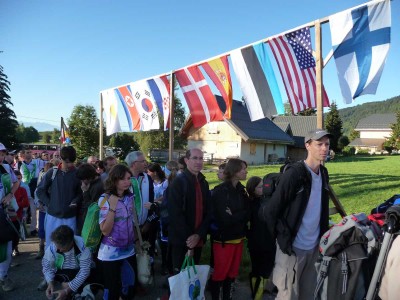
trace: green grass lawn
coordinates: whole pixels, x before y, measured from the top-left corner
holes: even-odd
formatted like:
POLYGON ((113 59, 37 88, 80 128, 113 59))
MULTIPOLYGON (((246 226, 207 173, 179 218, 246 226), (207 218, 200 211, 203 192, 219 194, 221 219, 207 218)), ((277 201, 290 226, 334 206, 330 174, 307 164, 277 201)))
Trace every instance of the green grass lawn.
MULTIPOLYGON (((325 163, 330 175, 330 183, 339 200, 342 204, 347 214, 363 212, 369 214, 372 208, 394 195, 400 193, 400 156, 352 156, 354 157, 337 158, 333 161, 325 163)), ((249 166, 247 179, 253 176, 262 177, 269 173, 279 171, 280 165, 265 166, 249 166)), ((240 278, 245 281, 250 270, 249 256, 246 249, 244 253, 241 267, 240 278)), ((216 174, 216 170, 211 172, 209 167, 209 172, 204 173, 209 183, 211 188, 218 184, 216 174)), ((203 250, 204 263, 208 264, 209 246, 207 242, 207 248, 203 250)), ((340 215, 336 215, 331 218, 336 222, 340 220, 340 215)))

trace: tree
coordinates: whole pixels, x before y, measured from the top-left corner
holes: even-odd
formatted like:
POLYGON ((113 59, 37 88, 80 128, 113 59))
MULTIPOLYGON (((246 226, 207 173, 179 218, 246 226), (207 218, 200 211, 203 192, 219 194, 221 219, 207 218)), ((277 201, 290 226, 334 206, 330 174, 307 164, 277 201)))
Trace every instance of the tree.
POLYGON ((360 137, 360 132, 353 129, 350 134, 349 139, 351 141, 355 140, 355 139, 360 137))
POLYGON ((38 142, 40 139, 40 135, 38 131, 33 127, 31 126, 27 127, 26 128, 22 122, 17 128, 16 132, 16 136, 19 142, 29 143, 38 142))
POLYGON ((392 133, 386 145, 388 147, 392 146, 392 149, 396 149, 396 150, 400 149, 400 110, 396 112, 396 123, 392 124, 391 129, 392 129, 392 133))
POLYGON ((84 106, 82 105, 78 105, 74 107, 70 117, 68 120, 69 128, 69 132, 72 144, 76 149, 78 158, 86 157, 92 155, 98 155, 99 145, 99 120, 96 115, 95 107, 88 105, 84 106))
MULTIPOLYGON (((143 132, 139 132, 135 133, 135 138, 140 146, 140 149, 146 157, 151 149, 169 149, 169 131, 163 131, 163 118, 160 118, 160 130, 155 131, 143 132)), ((175 125, 174 132, 174 149, 181 149, 185 147, 188 142, 178 134, 183 125, 185 120, 185 112, 181 102, 179 98, 175 97, 174 99, 175 103, 174 118, 175 125)))
POLYGON ((51 139, 52 143, 57 144, 61 143, 60 142, 61 133, 59 129, 54 128, 52 133, 51 135, 51 139))
POLYGON ((348 144, 349 146, 350 141, 348 137, 346 136, 341 136, 338 141, 338 149, 340 150, 344 149, 348 144))
POLYGON ((316 110, 313 108, 308 108, 298 113, 298 115, 303 116, 315 116, 316 114, 316 110))
POLYGON ((10 91, 9 87, 10 83, 7 79, 8 78, 3 72, 3 68, 0 64, 0 142, 4 144, 7 147, 12 148, 16 148, 18 141, 16 137, 16 132, 18 125, 15 114, 13 110, 8 107, 12 106, 11 97, 6 93, 10 91))
POLYGON ((42 139, 44 143, 49 143, 47 144, 51 143, 51 134, 50 136, 49 132, 45 132, 44 134, 43 132, 42 139))
POLYGON ((109 146, 117 149, 118 151, 116 156, 121 159, 124 159, 129 152, 139 150, 139 144, 135 141, 132 133, 121 133, 123 134, 116 133, 118 134, 113 135, 110 140, 109 146))
POLYGON ((336 103, 332 102, 330 106, 330 110, 327 114, 325 120, 325 127, 327 131, 333 135, 333 138, 331 138, 330 143, 330 148, 334 150, 335 152, 338 151, 338 141, 339 139, 342 135, 342 121, 339 114, 336 103))

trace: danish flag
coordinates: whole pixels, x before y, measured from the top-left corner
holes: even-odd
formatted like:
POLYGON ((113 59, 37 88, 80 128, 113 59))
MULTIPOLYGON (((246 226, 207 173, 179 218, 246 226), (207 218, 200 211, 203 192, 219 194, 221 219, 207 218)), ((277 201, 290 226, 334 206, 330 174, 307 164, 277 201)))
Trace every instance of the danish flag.
POLYGON ((191 66, 193 67, 184 68, 175 72, 176 78, 181 88, 190 111, 194 127, 197 128, 213 121, 223 120, 223 115, 213 94, 203 75, 197 66, 191 66))

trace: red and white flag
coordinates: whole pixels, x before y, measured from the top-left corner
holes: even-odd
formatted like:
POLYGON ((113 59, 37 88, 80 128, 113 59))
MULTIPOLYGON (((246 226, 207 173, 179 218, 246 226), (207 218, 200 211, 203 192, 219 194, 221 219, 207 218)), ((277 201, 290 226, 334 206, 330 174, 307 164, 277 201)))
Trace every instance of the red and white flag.
POLYGON ((223 115, 213 94, 203 75, 197 66, 191 66, 193 67, 184 68, 175 72, 176 78, 181 88, 190 111, 194 127, 197 128, 202 126, 212 121, 223 120, 223 115))

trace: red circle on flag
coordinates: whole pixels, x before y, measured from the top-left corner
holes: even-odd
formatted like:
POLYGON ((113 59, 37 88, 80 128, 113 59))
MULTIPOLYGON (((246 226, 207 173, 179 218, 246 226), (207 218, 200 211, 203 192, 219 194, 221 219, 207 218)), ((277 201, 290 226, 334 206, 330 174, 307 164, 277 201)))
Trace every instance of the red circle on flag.
POLYGON ((153 106, 151 101, 147 98, 143 98, 145 99, 142 99, 142 105, 143 109, 147 112, 151 112, 153 110, 153 106))

